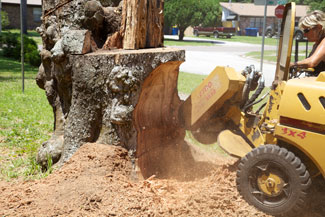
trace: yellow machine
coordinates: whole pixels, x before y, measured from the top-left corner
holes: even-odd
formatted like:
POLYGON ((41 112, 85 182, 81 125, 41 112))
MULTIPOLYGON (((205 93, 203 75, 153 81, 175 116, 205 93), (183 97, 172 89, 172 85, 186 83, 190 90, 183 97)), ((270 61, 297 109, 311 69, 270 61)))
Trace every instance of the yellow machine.
POLYGON ((302 209, 307 198, 307 194, 313 178, 320 174, 325 178, 325 71, 317 77, 310 77, 290 79, 289 67, 293 37, 295 16, 295 3, 286 4, 281 30, 275 79, 269 93, 263 95, 264 83, 263 75, 255 70, 253 66, 247 67, 242 73, 228 67, 217 67, 193 92, 183 105, 180 114, 185 128, 191 131, 193 135, 199 142, 207 144, 217 142, 230 155, 241 158, 237 173, 237 186, 238 190, 245 200, 266 213, 274 215, 283 215, 297 212, 297 210, 302 209), (268 95, 268 101, 257 108, 252 107, 268 95), (254 89, 255 93, 251 94, 254 89), (261 99, 257 98, 262 95, 261 99))

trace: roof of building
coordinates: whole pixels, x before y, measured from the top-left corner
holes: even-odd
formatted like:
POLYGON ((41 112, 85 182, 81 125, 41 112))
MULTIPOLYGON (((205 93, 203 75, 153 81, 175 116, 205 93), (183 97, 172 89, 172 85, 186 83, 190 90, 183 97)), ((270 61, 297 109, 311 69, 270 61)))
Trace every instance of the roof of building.
MULTIPOLYGON (((220 2, 220 5, 235 14, 237 14, 240 16, 253 16, 255 17, 264 16, 264 5, 255 5, 252 3, 236 3, 220 2)), ((296 17, 301 17, 306 15, 308 11, 309 7, 305 5, 296 5, 296 17)), ((272 17, 276 15, 274 13, 276 6, 272 5, 268 5, 267 8, 267 17, 272 17)))
MULTIPOLYGON (((40 5, 41 7, 42 3, 42 0, 27 0, 27 5, 40 5)), ((12 4, 20 4, 20 0, 1 0, 2 5, 3 3, 12 4)))

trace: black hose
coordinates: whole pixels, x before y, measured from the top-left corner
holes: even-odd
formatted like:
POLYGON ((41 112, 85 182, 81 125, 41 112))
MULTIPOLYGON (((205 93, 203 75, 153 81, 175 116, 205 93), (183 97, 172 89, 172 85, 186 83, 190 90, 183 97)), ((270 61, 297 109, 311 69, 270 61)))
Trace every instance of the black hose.
POLYGON ((245 105, 244 111, 246 112, 247 109, 252 106, 260 102, 268 95, 270 94, 268 93, 266 93, 266 94, 262 96, 259 100, 247 105, 246 107, 245 105))
POLYGON ((265 107, 267 103, 266 102, 264 103, 257 109, 256 114, 260 114, 258 113, 265 107))
POLYGON ((252 79, 253 81, 255 70, 253 68, 255 67, 252 65, 246 67, 243 73, 244 75, 248 75, 247 77, 243 88, 242 99, 241 103, 240 108, 243 108, 245 105, 247 100, 248 100, 250 89, 252 79))
POLYGON ((245 111, 250 107, 249 105, 253 103, 256 100, 263 90, 265 86, 265 80, 263 75, 262 75, 259 80, 258 83, 258 87, 257 89, 251 97, 245 104, 243 108, 244 112, 245 111))

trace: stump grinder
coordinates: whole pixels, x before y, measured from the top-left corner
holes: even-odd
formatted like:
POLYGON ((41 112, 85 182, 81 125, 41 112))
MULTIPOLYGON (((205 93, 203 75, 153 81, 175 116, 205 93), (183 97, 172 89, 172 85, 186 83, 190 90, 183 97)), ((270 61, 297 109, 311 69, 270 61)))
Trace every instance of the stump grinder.
POLYGON ((275 78, 269 93, 265 92, 263 75, 251 66, 247 67, 240 73, 229 67, 216 67, 206 79, 198 86, 181 106, 180 115, 184 128, 191 131, 193 136, 200 142, 206 144, 217 143, 229 154, 241 159, 238 165, 237 176, 237 189, 246 201, 266 213, 274 215, 290 215, 298 212, 306 204, 310 187, 314 178, 320 175, 325 176, 325 72, 320 73, 318 77, 308 77, 308 71, 304 72, 305 77, 299 78, 297 74, 302 73, 289 69, 295 21, 295 3, 288 3, 285 7, 280 36, 275 78))

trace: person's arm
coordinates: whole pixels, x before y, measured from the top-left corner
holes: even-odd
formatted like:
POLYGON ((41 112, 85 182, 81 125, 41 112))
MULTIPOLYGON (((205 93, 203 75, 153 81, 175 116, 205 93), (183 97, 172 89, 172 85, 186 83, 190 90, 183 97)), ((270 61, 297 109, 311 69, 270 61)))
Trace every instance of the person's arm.
POLYGON ((317 47, 314 53, 309 57, 303 60, 297 62, 291 65, 299 68, 313 68, 317 66, 321 61, 325 61, 325 39, 323 39, 319 45, 317 47))

